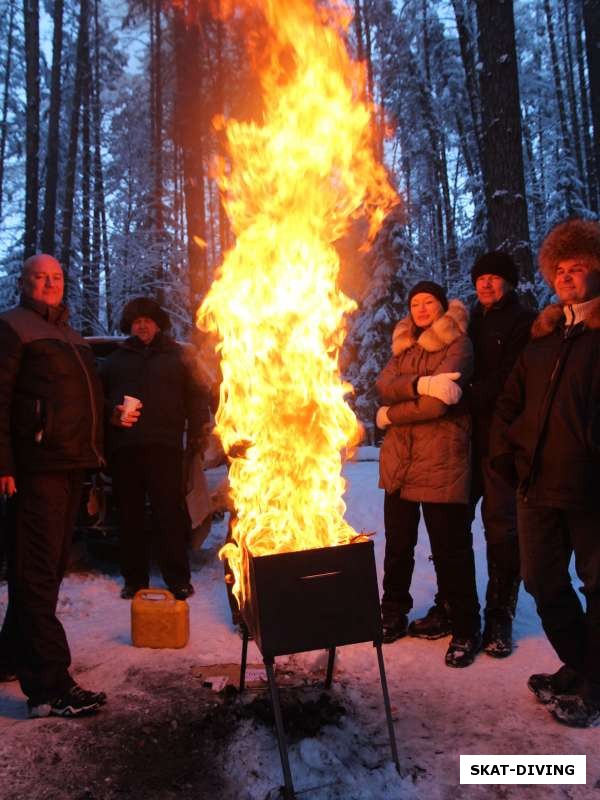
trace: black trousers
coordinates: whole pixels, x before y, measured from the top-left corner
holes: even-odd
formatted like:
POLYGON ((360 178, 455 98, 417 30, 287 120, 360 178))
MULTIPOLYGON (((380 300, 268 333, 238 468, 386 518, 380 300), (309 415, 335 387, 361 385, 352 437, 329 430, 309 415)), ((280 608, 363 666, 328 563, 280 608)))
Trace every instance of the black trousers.
POLYGON ((522 574, 526 590, 534 597, 545 633, 561 661, 579 672, 593 689, 596 701, 600 701, 600 511, 576 511, 531 506, 519 498, 517 505, 522 574), (574 552, 576 572, 583 583, 582 592, 586 599, 586 611, 582 606, 569 574, 569 562, 574 552))
POLYGON ((134 586, 147 586, 149 579, 151 543, 145 525, 145 505, 147 496, 150 502, 157 562, 165 583, 172 588, 184 587, 191 581, 188 556, 189 520, 185 507, 183 484, 183 452, 175 448, 156 444, 127 446, 117 450, 111 460, 113 483, 119 514, 119 523, 121 570, 125 583, 134 586))
POLYGON ((467 504, 433 503, 419 503, 403 499, 398 491, 391 494, 385 493, 384 512, 386 541, 384 565, 383 594, 382 602, 392 602, 398 604, 400 612, 408 614, 413 605, 410 588, 414 567, 414 550, 417 542, 420 507, 422 509, 430 541, 433 560, 440 590, 450 606, 454 635, 462 638, 474 635, 480 629, 479 606, 476 588, 474 559, 467 504))
POLYGON ((470 505, 470 525, 473 521, 478 500, 482 498, 481 512, 487 551, 488 583, 486 594, 486 617, 502 615, 514 616, 520 579, 520 565, 517 527, 516 490, 491 468, 488 456, 474 453, 470 505))
POLYGON ((83 470, 17 475, 17 493, 8 504, 8 607, 0 637, 1 662, 14 666, 24 693, 35 706, 59 696, 74 684, 68 672, 71 661, 69 648, 63 627, 56 615, 59 588, 68 562, 74 524, 80 500, 83 480, 83 470))

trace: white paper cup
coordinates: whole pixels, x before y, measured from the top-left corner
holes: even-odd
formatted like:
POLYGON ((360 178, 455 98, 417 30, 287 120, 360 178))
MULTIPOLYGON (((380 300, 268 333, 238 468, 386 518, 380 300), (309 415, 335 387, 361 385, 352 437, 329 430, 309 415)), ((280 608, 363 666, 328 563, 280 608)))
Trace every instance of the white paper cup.
POLYGON ((125 395, 122 402, 123 410, 120 417, 122 422, 129 417, 132 412, 138 410, 142 405, 141 401, 137 398, 132 396, 125 395))

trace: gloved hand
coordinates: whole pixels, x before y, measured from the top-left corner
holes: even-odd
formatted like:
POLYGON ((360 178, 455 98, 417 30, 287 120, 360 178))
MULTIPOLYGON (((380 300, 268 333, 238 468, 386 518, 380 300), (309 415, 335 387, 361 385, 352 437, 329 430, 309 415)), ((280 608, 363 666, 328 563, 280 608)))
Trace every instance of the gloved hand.
POLYGON ((379 429, 384 430, 392 424, 387 412, 388 412, 389 406, 383 406, 378 409, 376 416, 376 424, 379 429))
POLYGON ((419 395, 426 395, 434 397, 440 400, 447 405, 457 404, 462 396, 462 390, 459 385, 454 382, 461 377, 461 372, 452 372, 450 373, 441 373, 436 375, 420 377, 417 382, 417 391, 419 395))

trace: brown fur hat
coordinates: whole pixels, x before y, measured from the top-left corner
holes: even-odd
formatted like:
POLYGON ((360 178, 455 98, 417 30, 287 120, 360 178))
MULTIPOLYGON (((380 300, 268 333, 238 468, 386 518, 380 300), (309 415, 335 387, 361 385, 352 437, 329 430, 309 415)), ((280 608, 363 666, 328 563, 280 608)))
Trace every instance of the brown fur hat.
POLYGON ((151 298, 141 296, 133 299, 128 302, 123 309, 120 324, 121 331, 129 336, 132 324, 135 320, 141 317, 145 317, 153 320, 162 332, 166 331, 170 327, 171 323, 168 313, 154 300, 151 298))
POLYGON ((584 256, 592 257, 596 262, 596 269, 600 270, 600 224, 596 221, 575 218, 564 221, 555 226, 546 237, 539 251, 538 260, 541 273, 549 285, 553 288, 558 263, 564 260, 584 256))

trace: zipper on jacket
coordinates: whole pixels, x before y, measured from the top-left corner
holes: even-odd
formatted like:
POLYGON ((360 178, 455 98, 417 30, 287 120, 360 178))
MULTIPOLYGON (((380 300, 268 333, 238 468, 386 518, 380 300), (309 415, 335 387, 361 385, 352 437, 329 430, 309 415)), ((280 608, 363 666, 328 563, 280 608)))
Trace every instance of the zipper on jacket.
POLYGON ((61 330, 64 340, 73 352, 84 374, 90 400, 92 417, 91 443, 91 449, 98 460, 99 466, 106 466, 106 461, 97 449, 95 441, 97 430, 97 418, 96 407, 93 389, 88 371, 79 352, 74 344, 69 340, 64 331, 61 330))

